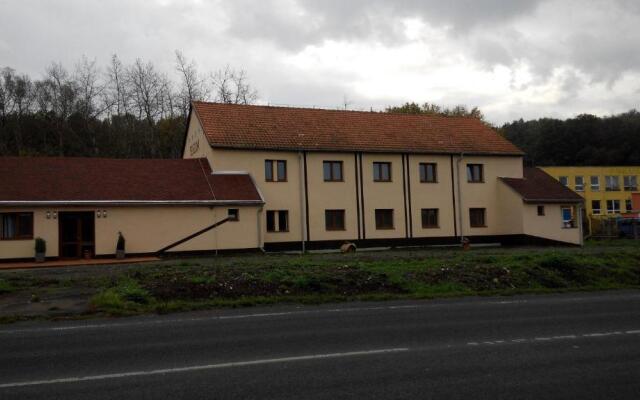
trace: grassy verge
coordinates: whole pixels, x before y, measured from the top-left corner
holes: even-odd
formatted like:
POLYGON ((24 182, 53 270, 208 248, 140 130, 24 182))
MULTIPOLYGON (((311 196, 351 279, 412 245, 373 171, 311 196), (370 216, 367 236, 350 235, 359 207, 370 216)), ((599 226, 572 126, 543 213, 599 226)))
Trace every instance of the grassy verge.
MULTIPOLYGON (((78 297, 78 290, 85 296, 86 307, 70 309, 55 304, 55 313, 34 313, 31 317, 52 316, 77 317, 99 315, 121 316, 153 312, 160 313, 221 307, 239 307, 279 303, 317 303, 360 300, 411 299, 474 295, 484 295, 634 288, 640 288, 640 244, 629 241, 590 242, 583 248, 555 248, 481 249, 464 252, 458 249, 440 250, 402 250, 372 253, 308 255, 296 256, 278 255, 225 257, 162 262, 154 265, 141 265, 107 269, 93 267, 81 272, 57 273, 53 277, 36 271, 0 275, 0 306, 4 297, 30 293, 46 301, 48 292, 64 299, 64 294, 78 297)), ((0 318, 8 321, 23 318, 29 313, 5 315, 0 318)))

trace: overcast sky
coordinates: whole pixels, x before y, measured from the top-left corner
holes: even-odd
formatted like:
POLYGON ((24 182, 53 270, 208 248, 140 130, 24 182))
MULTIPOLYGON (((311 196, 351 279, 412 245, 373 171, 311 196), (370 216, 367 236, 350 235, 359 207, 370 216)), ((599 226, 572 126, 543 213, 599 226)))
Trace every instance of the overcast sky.
POLYGON ((114 52, 127 64, 138 57, 150 61, 169 74, 174 74, 174 51, 179 48, 187 58, 196 60, 200 70, 215 70, 227 64, 246 70, 263 103, 336 108, 347 99, 352 109, 378 109, 408 101, 480 106, 489 121, 498 124, 518 118, 569 117, 582 113, 605 115, 640 107, 640 1, 636 0, 503 0, 253 0, 203 1, 193 0, 107 0, 0 0, 0 67, 8 66, 37 78, 52 61, 58 61, 71 68, 83 54, 104 66, 114 52))

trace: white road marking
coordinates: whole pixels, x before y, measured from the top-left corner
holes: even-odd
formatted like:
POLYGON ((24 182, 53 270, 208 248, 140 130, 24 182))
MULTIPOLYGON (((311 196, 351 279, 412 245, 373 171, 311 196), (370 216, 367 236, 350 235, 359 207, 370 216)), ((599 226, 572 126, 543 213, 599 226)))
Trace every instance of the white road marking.
POLYGON ((186 372, 249 366, 302 361, 350 357, 365 356, 389 353, 407 352, 409 348, 390 348, 385 349, 323 354, 276 358, 256 360, 192 366, 141 371, 136 371, 117 373, 85 376, 33 381, 16 382, 0 384, 0 388, 9 388, 66 383, 72 383, 133 377, 168 374, 186 372))
POLYGON ((625 331, 621 331, 599 332, 580 334, 559 335, 546 337, 536 337, 528 339, 524 338, 512 339, 491 340, 479 342, 467 342, 468 347, 469 346, 490 345, 512 343, 544 342, 560 340, 574 340, 582 338, 596 338, 614 336, 640 334, 640 330, 629 330, 625 331))

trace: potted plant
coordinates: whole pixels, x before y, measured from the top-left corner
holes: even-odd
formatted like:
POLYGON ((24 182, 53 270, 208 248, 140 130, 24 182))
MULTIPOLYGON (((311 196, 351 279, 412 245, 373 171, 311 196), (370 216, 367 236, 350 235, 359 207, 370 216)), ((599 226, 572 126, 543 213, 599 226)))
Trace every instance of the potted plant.
POLYGON ((39 237, 35 239, 35 258, 36 262, 44 262, 46 257, 46 241, 39 237))
POLYGON ((125 257, 125 239, 121 232, 118 232, 118 236, 116 248, 116 258, 119 259, 124 259, 125 257))

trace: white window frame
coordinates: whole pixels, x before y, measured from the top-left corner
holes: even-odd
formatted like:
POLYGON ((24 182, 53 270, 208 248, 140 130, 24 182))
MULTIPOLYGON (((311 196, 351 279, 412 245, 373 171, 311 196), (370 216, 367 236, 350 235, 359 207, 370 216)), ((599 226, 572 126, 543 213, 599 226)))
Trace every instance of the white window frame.
POLYGON ((606 200, 607 215, 608 214, 616 214, 620 213, 620 200, 616 199, 612 199, 610 200, 606 200), (609 208, 609 204, 612 204, 613 207, 609 208), (617 209, 615 206, 617 202, 617 209))
POLYGON ((568 176, 559 176, 558 179, 559 182, 566 187, 568 187, 569 183, 569 181, 568 176))
POLYGON ((575 191, 580 191, 580 192, 584 191, 584 176, 576 176, 574 177, 575 191), (578 183, 578 180, 582 181, 580 182, 582 183, 578 183))
POLYGON ((638 186, 637 183, 637 176, 635 175, 626 175, 624 176, 623 177, 623 181, 624 191, 637 191, 638 186))
POLYGON ((590 185, 591 191, 600 191, 600 185, 599 176, 591 176, 590 179, 590 185), (595 184, 594 182, 595 179, 595 184))
POLYGON ((611 175, 609 176, 605 176, 605 191, 620 191, 619 178, 619 177, 615 175, 611 175), (616 184, 614 185, 610 185, 610 182, 616 184))
POLYGON ((602 207, 601 200, 592 200, 591 204, 592 210, 592 214, 595 215, 601 215, 602 207), (598 201, 599 205, 599 207, 597 208, 593 208, 593 203, 594 201, 598 201))

